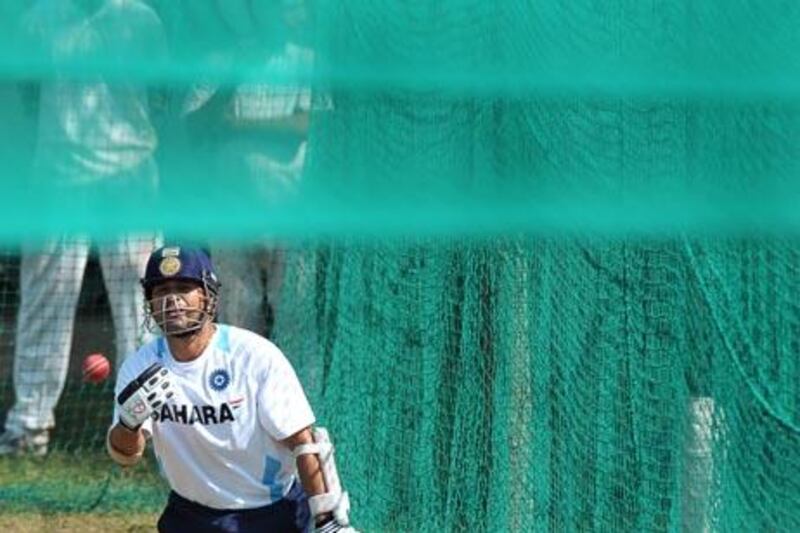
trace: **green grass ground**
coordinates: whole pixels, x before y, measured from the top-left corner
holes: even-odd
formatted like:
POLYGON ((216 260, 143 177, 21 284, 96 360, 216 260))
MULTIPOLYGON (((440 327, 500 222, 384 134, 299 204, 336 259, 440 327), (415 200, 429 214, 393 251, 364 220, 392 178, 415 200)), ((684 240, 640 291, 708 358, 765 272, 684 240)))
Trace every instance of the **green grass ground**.
POLYGON ((0 458, 0 516, 6 521, 10 515, 17 514, 22 524, 25 520, 34 521, 37 516, 56 516, 60 513, 102 515, 137 513, 147 516, 147 520, 160 511, 165 501, 167 489, 149 459, 129 470, 115 466, 103 451, 79 452, 52 452, 42 459, 13 457, 0 458))

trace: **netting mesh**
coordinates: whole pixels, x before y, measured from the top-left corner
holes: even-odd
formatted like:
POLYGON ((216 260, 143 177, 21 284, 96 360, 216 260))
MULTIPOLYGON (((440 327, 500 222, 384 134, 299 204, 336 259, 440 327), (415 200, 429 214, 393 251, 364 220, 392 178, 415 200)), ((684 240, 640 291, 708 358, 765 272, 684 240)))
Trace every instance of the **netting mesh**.
POLYGON ((344 466, 362 505, 362 518, 379 529, 482 530, 686 530, 795 529, 798 520, 790 510, 797 505, 797 386, 792 344, 798 334, 773 322, 792 314, 792 262, 776 262, 770 253, 791 254, 791 242, 589 241, 577 239, 406 246, 354 246, 292 253, 284 296, 298 302, 278 317, 276 339, 292 354, 314 399, 335 426, 360 437, 342 444, 343 453, 362 459, 344 466), (756 308, 726 303, 726 292, 736 293, 736 302, 762 302, 756 308))
MULTIPOLYGON (((8 2, 0 70, 8 82, 36 82, 45 93, 5 89, 3 147, 16 178, 34 173, 38 179, 9 179, 2 198, 8 221, 0 230, 15 242, 21 233, 41 237, 67 229, 112 235, 133 226, 239 239, 258 238, 267 212, 270 232, 292 237, 368 231, 376 237, 397 233, 471 234, 477 227, 486 232, 551 231, 577 227, 592 231, 748 230, 756 222, 772 231, 795 227, 799 8, 779 2, 528 3, 455 1, 412 6, 391 2, 351 5, 331 1, 123 2, 104 7, 104 0, 73 0, 48 8, 48 2, 8 2), (286 132, 250 126, 240 102, 231 103, 225 88, 248 95, 246 108, 258 107, 254 93, 312 86, 309 167, 287 192, 213 162, 235 140, 265 150, 285 148, 286 132), (161 180, 155 195, 150 180, 129 175, 91 191, 65 186, 84 180, 73 147, 52 142, 66 131, 85 148, 140 159, 154 152, 161 180), (200 227, 173 206, 190 198, 198 210, 215 213, 225 204, 238 207, 200 227), (31 152, 50 154, 31 163, 31 152)), ((95 172, 109 161, 77 154, 95 172)))
POLYGON ((356 525, 368 531, 554 530, 643 531, 792 531, 800 529, 800 366, 798 199, 800 7, 782 2, 544 2, 514 1, 348 2, 289 0, 17 0, 0 5, 0 155, 3 179, 0 272, 0 405, 7 428, 14 424, 15 400, 27 386, 40 413, 56 405, 46 458, 0 457, 0 509, 160 509, 166 489, 152 467, 126 474, 113 469, 102 448, 111 409, 111 384, 83 385, 78 372, 83 354, 96 351, 117 357, 145 339, 135 298, 140 252, 109 251, 130 239, 188 238, 207 244, 223 282, 221 319, 273 337, 294 363, 321 422, 332 430, 356 525), (78 242, 82 252, 64 248, 37 264, 36 254, 56 242, 78 242))

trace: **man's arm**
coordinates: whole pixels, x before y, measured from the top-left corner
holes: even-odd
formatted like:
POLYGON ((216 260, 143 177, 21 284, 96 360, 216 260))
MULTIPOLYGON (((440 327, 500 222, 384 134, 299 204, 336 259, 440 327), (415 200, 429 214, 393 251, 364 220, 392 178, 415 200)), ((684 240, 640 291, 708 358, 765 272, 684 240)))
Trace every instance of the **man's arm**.
POLYGON ((283 441, 286 445, 290 446, 295 457, 300 478, 308 497, 309 506, 315 522, 315 532, 320 533, 358 533, 351 527, 348 514, 350 506, 347 492, 342 489, 334 458, 334 448, 327 431, 320 427, 313 428, 307 427, 291 436, 283 441))
MULTIPOLYGON (((314 454, 304 454, 297 457, 297 468, 301 483, 308 497, 324 494, 327 490, 318 455, 314 454)), ((313 444, 314 441, 310 426, 284 439, 283 443, 293 451, 297 446, 305 444, 313 444)), ((314 517, 315 523, 319 524, 331 518, 331 513, 324 513, 314 517)))

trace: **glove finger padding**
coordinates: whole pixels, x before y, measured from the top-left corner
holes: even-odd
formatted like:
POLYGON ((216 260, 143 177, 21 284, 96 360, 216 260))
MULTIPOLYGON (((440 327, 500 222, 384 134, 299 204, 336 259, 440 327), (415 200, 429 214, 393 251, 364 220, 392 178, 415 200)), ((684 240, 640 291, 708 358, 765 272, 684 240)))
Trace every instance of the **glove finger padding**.
POLYGON ((331 518, 331 519, 315 527, 314 530, 315 533, 359 533, 357 530, 351 527, 340 524, 335 518, 331 518))
POLYGON ((158 408, 173 395, 169 371, 158 363, 154 363, 128 384, 118 396, 117 401, 119 405, 120 421, 124 426, 132 430, 137 430, 151 415, 158 408))

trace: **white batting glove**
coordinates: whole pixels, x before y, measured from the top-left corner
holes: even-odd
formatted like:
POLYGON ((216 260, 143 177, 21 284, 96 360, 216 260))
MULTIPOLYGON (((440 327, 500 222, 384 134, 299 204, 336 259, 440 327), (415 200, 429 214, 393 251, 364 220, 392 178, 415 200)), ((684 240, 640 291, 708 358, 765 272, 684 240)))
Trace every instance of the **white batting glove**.
POLYGON ((348 525, 342 525, 336 518, 332 517, 331 518, 314 527, 314 533, 359 533, 357 530, 348 525))
POLYGON ((146 369, 126 386, 119 395, 117 399, 119 406, 119 420, 122 425, 132 431, 138 430, 141 426, 151 415, 157 409, 173 395, 169 371, 158 363, 154 363, 146 369))

